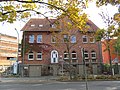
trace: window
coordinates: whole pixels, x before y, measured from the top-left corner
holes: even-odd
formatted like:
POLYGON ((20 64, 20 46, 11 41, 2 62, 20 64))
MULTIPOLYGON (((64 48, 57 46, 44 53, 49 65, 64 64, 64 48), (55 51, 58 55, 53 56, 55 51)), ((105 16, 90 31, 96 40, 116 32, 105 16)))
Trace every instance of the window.
POLYGON ((43 27, 44 26, 40 24, 39 27, 43 27))
POLYGON ((34 60, 34 56, 33 52, 29 52, 28 56, 28 60, 34 60))
POLYGON ((68 42, 68 35, 63 35, 64 42, 68 42))
POLYGON ((31 24, 31 27, 34 27, 35 25, 36 24, 31 24))
POLYGON ((34 35, 29 35, 29 43, 34 43, 34 35))
POLYGON ((73 51, 72 54, 72 59, 77 59, 77 55, 75 51, 73 51))
POLYGON ((42 41, 42 35, 37 35, 37 43, 41 43, 42 41))
POLYGON ((84 55, 85 59, 88 59, 89 57, 88 51, 84 51, 84 55))
POLYGON ((67 52, 65 50, 64 55, 64 59, 69 59, 69 56, 67 52))
POLYGON ((38 52, 37 55, 37 60, 42 60, 42 52, 38 52))
POLYGON ((96 59, 96 52, 95 51, 91 51, 91 57, 92 59, 96 59))
POLYGON ((90 43, 95 43, 95 39, 92 37, 90 37, 90 43))
POLYGON ((76 37, 77 36, 73 35, 71 37, 71 43, 76 43, 76 37))
POLYGON ((84 35, 83 37, 82 35, 83 43, 87 43, 88 41, 88 39, 86 35, 84 35))
POLYGON ((54 36, 51 37, 51 42, 54 43, 56 42, 56 37, 54 36))

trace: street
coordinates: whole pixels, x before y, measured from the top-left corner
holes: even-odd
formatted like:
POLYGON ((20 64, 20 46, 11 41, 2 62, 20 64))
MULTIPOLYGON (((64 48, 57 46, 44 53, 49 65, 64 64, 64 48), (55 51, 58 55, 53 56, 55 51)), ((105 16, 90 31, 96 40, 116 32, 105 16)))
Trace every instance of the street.
MULTIPOLYGON (((62 82, 54 81, 50 80, 52 81, 49 81, 35 82, 36 81, 32 82, 28 81, 30 82, 18 82, 20 81, 16 82, 11 82, 13 81, 5 82, 0 82, 0 90, 86 90, 85 86, 85 82, 62 82)), ((88 90, 120 90, 120 81, 89 81, 88 84, 88 90)))

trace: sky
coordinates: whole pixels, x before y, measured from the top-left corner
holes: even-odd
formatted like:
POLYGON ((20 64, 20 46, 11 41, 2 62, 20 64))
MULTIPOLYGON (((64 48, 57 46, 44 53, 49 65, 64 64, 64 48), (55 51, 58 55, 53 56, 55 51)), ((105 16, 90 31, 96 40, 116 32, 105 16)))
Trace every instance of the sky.
MULTIPOLYGON (((110 5, 106 6, 103 6, 99 8, 96 7, 95 2, 91 2, 93 3, 89 3, 89 5, 87 9, 84 11, 88 14, 88 18, 100 28, 105 28, 105 24, 104 24, 102 19, 100 15, 98 14, 101 13, 101 11, 106 12, 112 17, 114 14, 118 12, 118 8, 114 6, 114 7, 110 5)), ((22 39, 22 31, 20 31, 26 23, 26 22, 21 21, 17 21, 12 24, 8 23, 0 23, 0 33, 8 35, 17 37, 18 39, 18 35, 16 31, 16 30, 17 30, 19 34, 19 39, 22 39), (15 31, 15 27, 16 29, 15 31)), ((37 17, 38 19, 38 16, 37 17)))

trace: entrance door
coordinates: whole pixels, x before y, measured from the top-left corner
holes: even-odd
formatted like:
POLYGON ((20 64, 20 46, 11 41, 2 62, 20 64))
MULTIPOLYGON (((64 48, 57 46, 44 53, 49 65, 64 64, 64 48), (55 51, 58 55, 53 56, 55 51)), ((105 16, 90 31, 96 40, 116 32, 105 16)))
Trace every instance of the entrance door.
POLYGON ((51 63, 58 63, 58 52, 56 50, 52 50, 54 51, 51 51, 51 63))

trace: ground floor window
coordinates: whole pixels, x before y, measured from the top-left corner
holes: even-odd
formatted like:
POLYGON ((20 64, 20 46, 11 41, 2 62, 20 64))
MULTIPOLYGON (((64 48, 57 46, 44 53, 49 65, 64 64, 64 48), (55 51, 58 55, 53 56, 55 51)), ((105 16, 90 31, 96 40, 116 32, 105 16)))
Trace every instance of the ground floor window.
POLYGON ((28 60, 34 60, 34 53, 33 52, 29 52, 28 56, 28 60))

